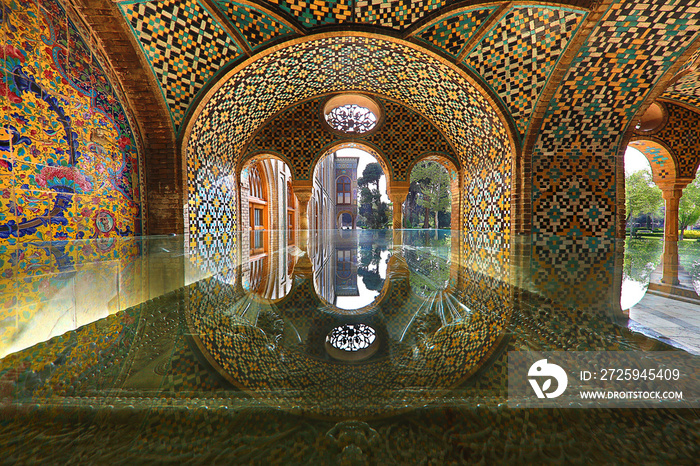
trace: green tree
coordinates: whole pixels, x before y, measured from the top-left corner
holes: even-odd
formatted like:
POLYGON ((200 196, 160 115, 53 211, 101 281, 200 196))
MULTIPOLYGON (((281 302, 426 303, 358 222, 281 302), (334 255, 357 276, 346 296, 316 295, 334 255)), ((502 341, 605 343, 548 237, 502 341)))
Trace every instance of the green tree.
POLYGON ((679 239, 683 240, 685 230, 690 226, 695 225, 700 218, 700 178, 696 174, 696 178, 684 190, 679 203, 679 223, 680 235, 679 239))
MULTIPOLYGON (((625 178, 625 202, 627 217, 627 221, 641 214, 652 214, 657 212, 663 203, 662 193, 660 189, 653 183, 650 171, 638 171, 633 173, 625 178)), ((633 228, 630 228, 630 235, 633 235, 633 228)))
POLYGON ((420 190, 420 194, 417 198, 416 203, 425 209, 425 215, 423 228, 429 228, 429 215, 431 211, 434 215, 435 228, 438 229, 438 212, 444 212, 449 209, 451 201, 450 196, 450 180, 447 171, 443 166, 435 162, 427 161, 418 163, 413 169, 411 173, 411 184, 415 183, 420 190))
POLYGON ((367 226, 371 229, 380 229, 387 225, 388 219, 388 205, 381 200, 381 195, 379 191, 379 181, 384 174, 379 163, 369 163, 363 171, 363 176, 358 179, 358 185, 360 188, 360 198, 359 213, 365 219, 367 226))

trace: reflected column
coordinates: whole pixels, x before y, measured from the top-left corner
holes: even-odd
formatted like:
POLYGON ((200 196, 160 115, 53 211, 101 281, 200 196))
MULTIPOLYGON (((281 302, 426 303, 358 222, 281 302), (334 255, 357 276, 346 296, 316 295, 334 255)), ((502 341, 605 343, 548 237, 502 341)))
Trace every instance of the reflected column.
POLYGON ((306 250, 308 242, 309 219, 308 214, 308 205, 313 193, 313 180, 294 180, 292 183, 293 191, 298 201, 299 215, 299 238, 298 247, 303 250, 306 250))
POLYGON ((679 203, 682 195, 683 189, 693 180, 685 179, 677 179, 672 181, 661 181, 656 183, 662 191, 662 195, 665 201, 665 216, 664 239, 664 246, 662 268, 662 283, 672 285, 679 285, 678 273, 679 269, 678 246, 679 203))
POLYGON ((393 213, 392 226, 394 231, 394 235, 393 241, 395 245, 402 244, 402 236, 400 231, 403 227, 403 215, 402 217, 403 203, 405 202, 410 186, 410 182, 404 182, 393 182, 388 186, 387 193, 393 204, 393 213))

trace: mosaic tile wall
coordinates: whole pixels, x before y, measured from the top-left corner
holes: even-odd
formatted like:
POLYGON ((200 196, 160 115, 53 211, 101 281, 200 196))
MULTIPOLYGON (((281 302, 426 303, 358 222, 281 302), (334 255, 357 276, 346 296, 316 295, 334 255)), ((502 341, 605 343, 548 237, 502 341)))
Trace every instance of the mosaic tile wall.
POLYGON ((142 227, 138 141, 122 103, 124 99, 115 87, 74 24, 69 20, 60 4, 55 1, 1 0, 0 5, 3 30, 0 85, 2 115, 0 137, 0 245, 21 242, 99 238, 140 235, 142 227))
MULTIPOLYGON (((323 108, 326 98, 318 98, 297 105, 285 111, 271 121, 256 135, 247 148, 249 155, 261 151, 269 151, 284 156, 290 163, 296 179, 310 180, 318 160, 333 144, 346 141, 349 137, 328 130, 321 122, 323 108)), ((367 136, 354 136, 352 140, 363 140, 371 144, 387 158, 390 178, 396 181, 405 181, 410 178, 409 165, 421 156, 430 153, 440 154, 455 160, 456 156, 449 143, 431 123, 417 113, 405 107, 390 101, 378 99, 384 109, 385 119, 377 131, 367 136)))
POLYGON ((505 103, 510 112, 521 135, 525 133, 529 124, 531 114, 537 104, 538 98, 558 60, 563 53, 581 22, 586 16, 584 12, 572 10, 536 7, 513 7, 486 35, 483 39, 467 57, 464 63, 482 77, 505 103))
POLYGON ((174 126, 178 130, 190 104, 199 91, 216 73, 222 66, 238 57, 242 52, 236 43, 223 29, 205 7, 196 0, 166 0, 137 3, 121 3, 120 9, 138 41, 162 90, 164 98, 170 110, 174 126))
MULTIPOLYGON (((193 125, 188 149, 189 229, 211 229, 211 220, 207 220, 208 204, 216 198, 198 192, 205 179, 211 187, 237 163, 237 157, 248 137, 262 122, 290 104, 328 92, 352 90, 387 96, 402 102, 428 117, 455 146, 461 166, 466 168, 464 178, 465 193, 479 197, 479 202, 470 203, 463 211, 464 229, 491 232, 495 242, 499 232, 504 241, 492 244, 496 248, 508 249, 510 224, 511 153, 506 130, 484 97, 465 80, 448 67, 412 48, 404 45, 365 37, 336 37, 300 43, 267 55, 226 82, 206 104, 193 125)), ((236 225, 233 216, 229 218, 224 228, 232 228, 236 225)))

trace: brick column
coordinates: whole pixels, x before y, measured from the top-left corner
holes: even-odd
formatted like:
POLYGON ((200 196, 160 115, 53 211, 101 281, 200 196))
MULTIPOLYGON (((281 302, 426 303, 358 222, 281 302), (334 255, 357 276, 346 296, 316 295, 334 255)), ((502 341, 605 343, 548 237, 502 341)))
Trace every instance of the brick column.
POLYGON ((402 205, 406 199, 410 186, 410 182, 393 182, 387 189, 389 198, 390 198, 393 204, 393 220, 392 225, 394 230, 398 230, 403 228, 402 219, 402 205))
POLYGON ((679 204, 683 190, 693 179, 677 179, 672 181, 659 181, 656 183, 662 191, 662 195, 665 201, 664 249, 662 259, 662 283, 673 285, 679 285, 678 272, 679 267, 678 248, 678 228, 679 204))
POLYGON ((298 242, 297 244, 300 249, 306 251, 308 240, 309 219, 308 212, 308 205, 313 193, 313 180, 295 180, 292 183, 294 193, 298 201, 299 222, 298 232, 299 230, 298 242))

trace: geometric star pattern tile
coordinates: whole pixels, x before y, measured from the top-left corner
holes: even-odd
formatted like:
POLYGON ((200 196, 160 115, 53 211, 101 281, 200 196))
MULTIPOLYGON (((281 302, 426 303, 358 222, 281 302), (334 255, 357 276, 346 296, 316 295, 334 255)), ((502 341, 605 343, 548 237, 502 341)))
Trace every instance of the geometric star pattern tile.
POLYGON ((308 28, 324 25, 342 23, 350 21, 352 14, 352 0, 316 0, 312 1, 298 0, 266 0, 267 2, 277 6, 285 12, 295 17, 303 27, 308 28))
POLYGON ((294 33, 292 29, 263 12, 250 6, 226 0, 218 0, 218 7, 229 17, 233 24, 241 33, 245 38, 251 49, 256 49, 268 41, 274 39, 294 33))
POLYGON ((617 193, 615 178, 618 147, 624 132, 647 95, 698 35, 700 16, 695 12, 699 1, 688 2, 653 0, 645 2, 612 6, 602 17, 578 52, 550 101, 532 155, 532 173, 550 173, 547 177, 532 177, 532 231, 546 242, 554 235, 567 240, 584 236, 614 237, 616 231, 617 193), (647 24, 660 24, 664 27, 649 28, 647 24), (645 34, 644 41, 638 39, 642 29, 645 34))
POLYGON ((175 128, 178 129, 191 102, 198 92, 221 67, 241 54, 240 49, 202 5, 195 0, 166 0, 132 4, 124 4, 120 5, 123 14, 137 38, 159 83, 169 108, 175 128))
POLYGON ((486 35, 465 60, 465 64, 481 75, 500 97, 509 109, 521 136, 525 133, 529 124, 530 117, 550 74, 584 16, 583 12, 561 9, 530 7, 525 8, 517 7, 509 11, 497 25, 486 35))
POLYGON ((467 41, 491 15, 495 8, 494 7, 483 9, 477 9, 465 12, 461 12, 451 16, 424 28, 420 32, 415 35, 421 39, 441 49, 446 53, 456 58, 459 54, 467 41))
POLYGON ((356 21, 388 27, 401 30, 433 11, 447 4, 448 0, 420 0, 416 1, 404 0, 358 0, 355 7, 355 13, 356 21))

